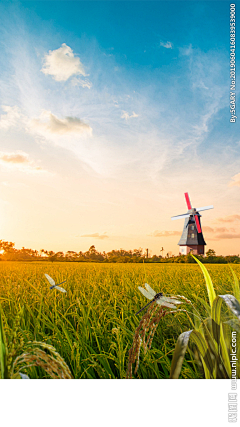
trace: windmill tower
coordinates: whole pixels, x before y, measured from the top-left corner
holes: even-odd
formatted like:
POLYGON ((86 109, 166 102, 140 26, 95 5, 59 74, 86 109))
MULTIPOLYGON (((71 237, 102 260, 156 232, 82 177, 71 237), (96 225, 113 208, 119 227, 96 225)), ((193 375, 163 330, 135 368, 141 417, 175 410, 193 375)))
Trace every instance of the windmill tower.
POLYGON ((192 208, 188 193, 184 193, 188 209, 188 213, 172 217, 171 219, 173 220, 185 218, 185 220, 182 235, 178 243, 180 247, 180 254, 185 255, 191 252, 198 255, 204 255, 204 247, 206 244, 202 232, 199 211, 203 211, 205 210, 212 209, 213 205, 208 206, 195 209, 196 208, 192 208))

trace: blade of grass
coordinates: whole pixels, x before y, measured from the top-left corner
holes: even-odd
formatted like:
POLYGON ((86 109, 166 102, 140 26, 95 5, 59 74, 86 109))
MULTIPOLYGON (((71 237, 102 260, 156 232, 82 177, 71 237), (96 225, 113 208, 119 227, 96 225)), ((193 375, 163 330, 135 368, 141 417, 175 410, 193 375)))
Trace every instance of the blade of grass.
POLYGON ((213 302, 216 297, 216 295, 211 278, 205 266, 195 257, 191 254, 192 256, 199 265, 204 275, 205 280, 207 288, 208 295, 210 304, 211 308, 212 306, 213 302))
POLYGON ((214 369, 212 361, 210 355, 208 347, 205 340, 200 333, 194 330, 190 330, 181 334, 178 338, 173 357, 171 367, 170 375, 170 379, 175 379, 179 378, 183 362, 188 345, 190 336, 192 340, 197 346, 198 350, 200 354, 204 369, 205 374, 205 378, 208 379, 212 377, 214 369))
POLYGON ((229 267, 233 275, 234 280, 232 284, 233 292, 235 298, 240 302, 240 292, 239 281, 236 275, 236 274, 230 265, 229 266, 229 267))
POLYGON ((0 305, 0 359, 1 377, 2 379, 6 379, 9 378, 8 370, 7 365, 7 345, 6 340, 3 323, 2 318, 2 312, 1 303, 0 305))

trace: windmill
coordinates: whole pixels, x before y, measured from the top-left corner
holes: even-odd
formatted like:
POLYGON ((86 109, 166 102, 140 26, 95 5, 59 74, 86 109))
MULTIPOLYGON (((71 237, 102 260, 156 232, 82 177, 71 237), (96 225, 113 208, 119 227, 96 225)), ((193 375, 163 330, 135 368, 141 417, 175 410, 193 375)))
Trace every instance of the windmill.
POLYGON ((212 209, 213 205, 197 208, 192 208, 190 200, 188 193, 184 193, 188 209, 188 213, 172 217, 170 218, 173 220, 185 218, 184 226, 183 230, 182 235, 178 243, 180 247, 180 254, 185 255, 191 252, 198 255, 199 254, 204 255, 204 247, 206 244, 202 232, 200 219, 201 215, 198 213, 201 211, 212 209))

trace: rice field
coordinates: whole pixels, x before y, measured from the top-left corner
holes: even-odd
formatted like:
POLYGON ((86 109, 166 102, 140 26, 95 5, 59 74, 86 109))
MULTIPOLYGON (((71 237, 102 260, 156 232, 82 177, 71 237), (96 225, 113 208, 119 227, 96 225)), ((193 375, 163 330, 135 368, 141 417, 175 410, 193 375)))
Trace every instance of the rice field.
MULTIPOLYGON (((3 312, 3 323, 11 355, 15 357, 22 353, 27 341, 40 341, 55 348, 69 367, 73 378, 94 379, 100 378, 111 379, 125 379, 129 352, 132 345, 134 334, 142 315, 136 317, 135 313, 148 302, 137 288, 146 282, 156 291, 166 294, 183 295, 193 302, 201 314, 206 317, 204 301, 208 302, 207 291, 203 275, 198 264, 119 264, 34 262, 30 263, 0 262, 0 300, 3 312), (66 294, 50 289, 44 273, 48 274, 58 283, 66 280, 63 286, 67 290, 66 294), (198 298, 202 298, 202 303, 198 298)), ((180 312, 165 316, 159 324, 152 343, 151 350, 146 353, 140 351, 140 364, 135 378, 169 378, 172 357, 177 339, 182 332, 192 329, 191 314, 180 312)), ((228 265, 208 264, 207 268, 212 279, 216 294, 231 294, 233 278, 228 265)), ((187 351, 181 372, 180 378, 203 378, 202 369, 196 364, 192 353, 187 351)), ((45 371, 40 367, 30 367, 24 371, 31 378, 49 378, 45 371)), ((240 280, 240 266, 233 264, 232 268, 240 280)))

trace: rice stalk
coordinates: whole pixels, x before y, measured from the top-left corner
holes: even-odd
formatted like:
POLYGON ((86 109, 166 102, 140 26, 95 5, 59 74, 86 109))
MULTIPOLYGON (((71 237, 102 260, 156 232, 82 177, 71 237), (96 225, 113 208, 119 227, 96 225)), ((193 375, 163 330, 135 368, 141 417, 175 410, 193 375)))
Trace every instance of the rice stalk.
POLYGON ((28 365, 40 367, 48 373, 51 378, 72 379, 73 377, 67 365, 64 360, 59 354, 53 346, 40 342, 30 342, 27 348, 28 351, 23 353, 14 360, 11 373, 11 377, 16 377, 17 374, 20 373, 20 369, 25 369, 30 366, 28 365), (48 354, 41 349, 48 350, 50 354, 48 354), (22 366, 20 365, 25 364, 22 366))
POLYGON ((129 351, 129 357, 127 369, 126 374, 126 379, 132 379, 133 366, 135 362, 134 376, 136 374, 139 368, 140 354, 140 350, 142 345, 145 355, 151 348, 152 344, 155 333, 158 326, 163 317, 171 313, 175 313, 179 311, 185 311, 184 309, 174 310, 169 311, 165 310, 156 303, 150 305, 146 313, 142 317, 137 328, 136 329, 134 335, 132 346, 129 351))

